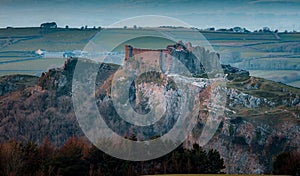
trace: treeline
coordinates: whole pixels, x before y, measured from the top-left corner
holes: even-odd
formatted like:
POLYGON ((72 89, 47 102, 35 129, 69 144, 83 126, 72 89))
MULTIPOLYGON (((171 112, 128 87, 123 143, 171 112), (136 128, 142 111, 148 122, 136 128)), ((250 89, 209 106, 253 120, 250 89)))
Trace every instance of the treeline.
POLYGON ((273 164, 273 174, 280 175, 295 175, 299 176, 300 174, 300 152, 294 151, 290 152, 284 152, 278 155, 274 163, 273 164))
POLYGON ((40 146, 31 142, 23 143, 12 141, 5 142, 0 145, 0 175, 9 176, 16 176, 20 175, 24 176, 28 175, 45 176, 43 175, 52 176, 62 175, 64 176, 85 175, 89 176, 116 175, 132 175, 155 174, 177 174, 200 173, 215 174, 220 173, 225 168, 223 159, 221 158, 219 153, 215 150, 210 150, 207 152, 196 144, 194 144, 192 149, 185 149, 182 145, 170 153, 160 158, 142 162, 136 162, 121 160, 106 154, 82 138, 70 137, 61 147, 57 147, 50 142, 48 138, 44 139, 43 143, 40 146))

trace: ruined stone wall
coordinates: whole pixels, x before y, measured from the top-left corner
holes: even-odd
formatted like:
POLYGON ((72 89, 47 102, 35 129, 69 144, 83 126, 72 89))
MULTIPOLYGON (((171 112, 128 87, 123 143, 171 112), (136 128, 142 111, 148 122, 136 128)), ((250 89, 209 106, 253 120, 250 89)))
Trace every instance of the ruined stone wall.
POLYGON ((146 49, 134 48, 129 45, 125 45, 125 62, 130 58, 132 58, 143 64, 154 65, 152 66, 160 67, 161 72, 169 72, 167 73, 173 72, 178 74, 187 73, 196 74, 196 75, 200 74, 213 72, 216 70, 222 71, 220 63, 220 58, 219 54, 205 49, 204 47, 192 47, 190 43, 187 49, 178 50, 175 46, 167 46, 167 49, 156 49, 158 50, 150 49, 146 49))
POLYGON ((139 70, 143 70, 146 68, 145 67, 155 68, 161 70, 162 72, 166 72, 171 66, 171 57, 169 53, 169 50, 165 49, 156 49, 158 50, 153 49, 149 49, 133 48, 133 47, 129 45, 125 45, 125 62, 129 60, 128 59, 132 58, 138 62, 140 66, 139 70))

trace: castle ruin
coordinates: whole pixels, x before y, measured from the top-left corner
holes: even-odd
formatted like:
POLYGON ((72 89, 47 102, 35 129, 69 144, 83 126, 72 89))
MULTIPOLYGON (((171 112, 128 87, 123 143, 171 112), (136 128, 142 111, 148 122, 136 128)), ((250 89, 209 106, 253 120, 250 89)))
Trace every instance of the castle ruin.
MULTIPOLYGON (((200 74, 204 73, 204 69, 202 64, 196 56, 183 45, 184 44, 179 42, 174 45, 169 45, 164 49, 149 49, 135 48, 129 45, 125 45, 125 63, 131 58, 135 58, 133 59, 136 60, 140 63, 147 63, 147 65, 151 65, 153 67, 159 67, 161 71, 165 73, 169 73, 173 71, 178 74, 182 72, 188 71, 192 74, 200 74)), ((190 46, 191 48, 191 44, 187 44, 190 46)))

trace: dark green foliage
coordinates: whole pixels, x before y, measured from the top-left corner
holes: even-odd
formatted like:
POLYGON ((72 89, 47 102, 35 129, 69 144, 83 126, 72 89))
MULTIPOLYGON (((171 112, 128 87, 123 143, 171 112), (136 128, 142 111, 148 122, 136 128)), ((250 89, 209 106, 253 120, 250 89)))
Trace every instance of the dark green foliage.
POLYGON ((242 117, 238 117, 234 119, 231 119, 230 122, 232 124, 239 124, 243 122, 243 121, 242 117))
POLYGON ((276 136, 271 138, 273 139, 272 140, 270 146, 270 150, 268 150, 272 153, 274 153, 278 154, 282 151, 284 151, 284 149, 283 144, 288 140, 284 137, 280 137, 276 136))
POLYGON ((84 159, 89 163, 90 163, 91 168, 90 172, 96 175, 99 174, 107 175, 108 176, 121 175, 125 175, 129 169, 129 162, 112 157, 103 152, 94 146, 89 150, 89 152, 86 158, 84 159))
POLYGON ((261 140, 262 136, 261 131, 256 131, 256 136, 257 140, 261 140))
MULTIPOLYGON (((223 159, 222 159, 217 151, 211 150, 207 152, 201 148, 198 144, 194 144, 192 149, 185 149, 182 145, 170 153, 160 158, 149 161, 143 163, 144 167, 149 167, 149 169, 146 169, 147 173, 139 173, 142 174, 195 174, 199 173, 212 174, 216 174, 221 173, 221 170, 225 168, 223 159), (154 167, 157 170, 153 170, 154 167)), ((137 164, 140 165, 140 163, 137 164)))
POLYGON ((298 152, 285 152, 278 155, 274 163, 273 164, 273 174, 280 175, 300 175, 300 153, 298 152))
MULTIPOLYGON (((215 150, 211 150, 207 152, 198 145, 194 144, 192 149, 186 149, 182 145, 168 154, 159 158, 147 161, 139 162, 125 161, 111 156, 103 152, 94 146, 89 145, 84 140, 72 137, 68 139, 62 147, 56 149, 49 141, 47 137, 41 146, 31 143, 24 144, 13 141, 1 144, 0 147, 0 175, 45 175, 54 176, 59 175, 68 176, 79 175, 81 176, 88 175, 92 176, 103 175, 113 176, 118 175, 133 175, 156 174, 194 174, 199 173, 214 174, 221 173, 221 170, 225 168, 223 159, 221 158, 219 153, 215 150)), ((134 140, 135 136, 131 136, 128 138, 134 140)))
POLYGON ((66 176, 71 175, 69 176, 76 175, 87 175, 89 169, 88 165, 89 164, 80 158, 82 158, 81 149, 76 147, 71 149, 68 151, 72 155, 62 153, 58 153, 57 156, 52 157, 45 165, 47 169, 51 168, 54 170, 53 171, 51 175, 54 174, 54 175, 59 174, 66 176))
POLYGON ((232 124, 230 124, 229 129, 230 136, 233 136, 234 132, 234 128, 232 124))
POLYGON ((222 160, 221 157, 218 151, 211 149, 207 154, 207 163, 208 161, 207 165, 208 165, 206 173, 214 174, 216 173, 220 173, 221 168, 222 169, 225 169, 223 158, 222 160))
POLYGON ((240 145, 247 145, 246 140, 244 137, 240 136, 236 136, 236 138, 235 136, 232 142, 232 143, 240 145))
POLYGON ((53 175, 62 175, 66 176, 81 175, 88 175, 89 165, 83 158, 84 156, 84 150, 86 147, 85 143, 76 138, 69 138, 67 142, 58 150, 45 162, 44 167, 45 168, 44 172, 48 172, 48 174, 53 175), (51 170, 50 174, 49 170, 51 170))

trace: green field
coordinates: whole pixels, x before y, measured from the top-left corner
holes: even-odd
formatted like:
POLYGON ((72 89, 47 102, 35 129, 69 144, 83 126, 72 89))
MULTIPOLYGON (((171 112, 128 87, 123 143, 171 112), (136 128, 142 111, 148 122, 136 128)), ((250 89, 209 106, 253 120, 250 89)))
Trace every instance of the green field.
POLYGON ((7 29, 0 29, 0 76, 3 75, 19 73, 30 74, 39 74, 42 70, 46 71, 47 69, 62 65, 66 59, 29 59, 36 56, 34 51, 41 49, 52 52, 58 52, 78 50, 84 50, 96 52, 107 51, 123 51, 123 45, 128 44, 142 48, 154 48, 152 49, 165 48, 167 44, 172 44, 178 40, 188 41, 207 47, 211 50, 213 49, 220 54, 222 63, 232 65, 243 69, 250 70, 252 75, 286 83, 293 86, 299 86, 300 79, 294 78, 296 74, 300 75, 300 33, 281 33, 277 34, 271 33, 239 33, 227 32, 199 31, 181 28, 176 29, 168 28, 118 29, 88 29, 84 30, 78 29, 54 29, 46 31, 39 28, 11 28, 7 29))
POLYGON ((51 51, 58 51, 71 50, 82 49, 85 45, 99 30, 90 30, 68 29, 60 29, 52 30, 47 32, 42 30, 39 28, 22 28, 20 29, 1 29, 0 32, 0 48, 0 52, 15 51, 34 51, 38 49, 43 49, 51 51))
POLYGON ((63 59, 40 59, 36 60, 33 60, 21 62, 17 62, 5 64, 0 64, 0 76, 2 76, 10 74, 18 74, 35 75, 39 76, 42 72, 52 68, 62 67, 64 63, 65 60, 63 59))
POLYGON ((280 36, 279 37, 284 41, 295 41, 299 42, 300 40, 300 33, 286 33, 288 34, 283 33, 278 35, 280 36))

